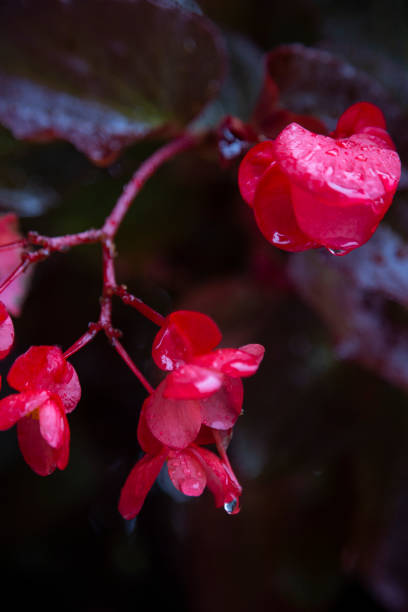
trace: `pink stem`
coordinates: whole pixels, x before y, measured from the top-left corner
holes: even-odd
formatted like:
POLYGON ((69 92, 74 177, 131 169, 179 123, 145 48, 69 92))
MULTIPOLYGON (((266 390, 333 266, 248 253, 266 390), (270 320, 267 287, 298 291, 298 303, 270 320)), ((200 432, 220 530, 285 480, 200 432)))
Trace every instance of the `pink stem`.
POLYGON ((100 242, 103 237, 103 234, 101 230, 90 229, 86 231, 57 237, 49 237, 40 235, 35 232, 29 232, 27 238, 28 242, 33 245, 46 247, 51 252, 59 251, 71 248, 71 247, 89 243, 100 242))
POLYGON ((100 325, 96 324, 91 324, 89 330, 82 335, 72 346, 65 351, 63 355, 66 360, 68 358, 78 351, 88 344, 97 334, 101 329, 100 325))
POLYGON ((124 348, 118 340, 115 339, 111 342, 116 350, 130 369, 136 376, 143 385, 150 395, 154 391, 153 387, 149 384, 147 380, 134 363, 124 348))
POLYGON ((179 138, 172 141, 158 150, 150 157, 144 161, 134 174, 129 183, 125 186, 122 194, 111 213, 106 220, 102 230, 106 236, 113 238, 117 231, 125 215, 129 209, 134 199, 145 183, 163 163, 172 158, 177 154, 197 144, 197 137, 189 135, 184 135, 179 138))
POLYGON ((135 309, 158 326, 162 326, 165 318, 159 313, 146 304, 139 298, 129 293, 124 286, 118 286, 115 290, 115 294, 122 299, 125 304, 130 306, 135 309))

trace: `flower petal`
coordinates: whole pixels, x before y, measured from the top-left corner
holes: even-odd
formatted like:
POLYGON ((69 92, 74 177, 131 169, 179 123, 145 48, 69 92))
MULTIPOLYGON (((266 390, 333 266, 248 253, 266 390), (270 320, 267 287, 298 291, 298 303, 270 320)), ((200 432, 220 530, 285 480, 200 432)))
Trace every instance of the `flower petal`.
POLYGON ((141 447, 146 454, 153 455, 159 454, 163 449, 163 445, 160 441, 155 438, 147 425, 146 420, 146 405, 149 401, 148 397, 144 402, 139 418, 137 432, 138 441, 141 447))
POLYGON ((300 229, 294 214, 289 180, 281 171, 278 166, 274 165, 267 170, 260 180, 255 194, 254 205, 255 218, 260 230, 268 241, 275 246, 287 251, 298 252, 319 246, 300 229))
POLYGON ((54 399, 48 399, 39 409, 39 416, 40 432, 45 441, 52 447, 56 449, 61 447, 64 439, 64 435, 65 425, 63 408, 59 401, 55 401, 54 399))
POLYGON ((154 361, 159 368, 169 371, 178 367, 191 359, 194 355, 208 352, 217 346, 221 340, 221 334, 215 322, 209 317, 199 312, 191 311, 177 311, 170 314, 165 320, 161 329, 156 336, 153 343, 152 354, 154 361))
POLYGON ((57 465, 58 469, 63 470, 67 467, 68 462, 69 458, 70 436, 70 431, 67 418, 63 410, 62 412, 62 417, 64 421, 63 436, 61 445, 58 450, 57 465))
POLYGON ((11 350, 14 340, 14 328, 12 320, 8 313, 6 308, 4 304, 0 300, 0 359, 5 358, 11 350))
POLYGON ((364 131, 368 127, 375 127, 386 131, 386 124, 384 116, 381 110, 376 106, 370 103, 364 102, 359 102, 349 107, 340 117, 337 123, 336 130, 330 135, 334 138, 345 138, 364 131))
POLYGON ((240 511, 239 504, 239 498, 242 492, 242 488, 233 474, 231 474, 229 469, 214 453, 197 446, 193 446, 191 451, 201 462, 206 472, 207 478, 207 485, 213 494, 216 507, 223 506, 229 514, 236 514, 240 511))
POLYGON ((230 428, 234 425, 241 413, 243 400, 243 387, 241 379, 225 376, 223 386, 216 392, 207 398, 200 400, 202 415, 202 420, 205 425, 218 430, 226 430, 230 428))
POLYGON ((363 244, 371 237, 392 201, 400 176, 401 169, 399 157, 395 151, 389 149, 385 142, 373 135, 360 133, 341 140, 314 134, 296 124, 290 124, 279 136, 274 143, 278 164, 289 180, 294 213, 299 228, 313 240, 333 251, 339 250, 343 254, 363 244))
POLYGON ((239 187, 242 198, 251 206, 253 205, 256 189, 260 179, 268 169, 272 165, 276 164, 274 153, 274 145, 273 141, 264 141, 250 149, 243 159, 239 167, 238 180, 239 187))
POLYGON ((157 456, 146 455, 137 463, 131 471, 121 491, 120 499, 118 509, 122 516, 126 519, 132 519, 139 513, 141 509, 147 494, 153 485, 163 465, 166 458, 166 451, 164 451, 157 456))
MULTIPOLYGON (((220 349, 194 359, 193 363, 203 367, 200 369, 209 368, 233 377, 247 377, 252 375, 256 372, 263 357, 264 349, 259 345, 246 345, 250 348, 246 351, 245 347, 237 349, 220 349)), ((172 376, 176 376, 180 370, 176 370, 172 376)))
POLYGON ((57 394, 63 403, 66 411, 69 412, 73 410, 79 401, 81 394, 81 390, 78 378, 73 366, 66 361, 61 350, 55 346, 31 346, 24 354, 17 358, 10 371, 7 378, 9 385, 18 390, 23 391, 29 388, 39 390, 45 389, 57 394))
POLYGON ((164 392, 164 397, 179 399, 198 399, 208 397, 220 388, 223 383, 223 376, 221 372, 217 372, 215 369, 211 369, 192 364, 187 364, 175 370, 167 376, 164 392))
POLYGON ((49 399, 49 393, 46 391, 29 391, 21 393, 14 394, 0 400, 0 430, 3 431, 13 426, 18 421, 30 413, 36 410, 49 399))
POLYGON ((23 418, 18 422, 17 427, 18 440, 19 446, 25 460, 32 470, 41 476, 46 476, 52 473, 57 467, 64 468, 60 465, 61 459, 61 449, 65 450, 63 444, 60 449, 55 449, 48 444, 41 434, 39 420, 29 415, 23 418))
POLYGON ((200 496, 205 488, 207 480, 205 471, 200 461, 189 451, 170 451, 167 460, 167 465, 170 478, 176 488, 184 494, 190 496, 200 496))
POLYGON ((146 423, 154 437, 170 448, 177 449, 182 449, 188 446, 196 437, 200 429, 202 420, 200 404, 197 400, 180 400, 163 397, 164 381, 163 381, 149 399, 145 406, 146 423))

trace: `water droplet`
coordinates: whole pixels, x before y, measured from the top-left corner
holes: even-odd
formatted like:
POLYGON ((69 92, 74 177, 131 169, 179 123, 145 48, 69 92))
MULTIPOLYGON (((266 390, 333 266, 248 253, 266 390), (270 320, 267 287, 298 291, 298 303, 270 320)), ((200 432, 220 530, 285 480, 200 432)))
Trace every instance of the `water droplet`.
POLYGON ((361 161, 367 161, 367 157, 362 154, 358 154, 355 158, 356 160, 361 161))
POLYGON ((224 509, 228 514, 232 514, 234 511, 237 505, 237 498, 236 500, 235 498, 228 502, 225 502, 224 505, 224 509))
POLYGON ((326 154, 331 156, 336 157, 338 154, 338 150, 336 149, 333 149, 326 151, 326 154))
POLYGON ((328 248, 328 251, 333 255, 339 256, 343 255, 347 253, 347 251, 342 249, 332 249, 328 248))

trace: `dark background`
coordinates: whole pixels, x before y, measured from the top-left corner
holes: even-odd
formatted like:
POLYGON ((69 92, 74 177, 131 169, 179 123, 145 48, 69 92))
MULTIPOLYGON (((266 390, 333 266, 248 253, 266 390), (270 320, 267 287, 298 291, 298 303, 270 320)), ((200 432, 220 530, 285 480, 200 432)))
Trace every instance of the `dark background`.
MULTIPOLYGON (((194 500, 178 495, 163 473, 136 521, 124 522, 116 508, 121 485, 140 454, 135 435, 139 409, 146 394, 102 337, 72 358, 82 384, 83 398, 70 419, 72 440, 69 468, 43 479, 30 472, 19 453, 14 430, 0 434, 0 514, 1 586, 4 601, 10 595, 15 608, 38 604, 44 610, 123 611, 159 607, 168 610, 203 612, 258 611, 295 612, 408 610, 408 442, 407 381, 408 354, 404 344, 398 357, 401 377, 385 371, 386 355, 370 361, 370 339, 392 328, 394 336, 385 345, 391 352, 401 334, 407 334, 406 298, 383 300, 375 287, 363 295, 368 310, 382 313, 366 332, 353 328, 363 347, 355 360, 344 361, 337 341, 340 312, 328 318, 329 302, 320 310, 297 279, 304 254, 292 256, 278 252, 262 238, 247 207, 241 202, 236 183, 237 163, 221 170, 216 153, 202 149, 170 162, 151 180, 135 203, 118 236, 118 280, 164 315, 178 307, 201 310, 214 317, 224 332, 223 346, 260 342, 266 346, 266 356, 258 374, 245 382, 245 415, 239 420, 229 453, 244 488, 241 514, 231 517, 215 509, 209 492, 194 500)), ((304 1, 204 0, 202 8, 222 29, 242 35, 263 53, 282 43, 298 42, 331 51, 376 78, 406 112, 407 3, 401 1, 304 1)), ((48 197, 40 196, 37 210, 26 208, 21 228, 55 235, 100 226, 136 166, 159 145, 156 141, 134 145, 107 169, 97 169, 69 144, 28 145, 10 152, 20 172, 46 186, 48 197)), ((85 246, 52 258, 36 268, 21 318, 16 322, 17 340, 14 353, 3 363, 5 373, 15 357, 33 344, 56 344, 66 349, 98 315, 100 287, 100 257, 98 246, 85 246)), ((154 385, 160 380, 149 354, 156 327, 120 304, 115 304, 115 323, 124 333, 124 345, 154 385)), ((408 227, 403 191, 386 219, 403 240, 408 227)), ((399 268, 400 285, 407 281, 408 267, 399 268)), ((344 291, 355 291, 351 282, 345 281, 344 291)))

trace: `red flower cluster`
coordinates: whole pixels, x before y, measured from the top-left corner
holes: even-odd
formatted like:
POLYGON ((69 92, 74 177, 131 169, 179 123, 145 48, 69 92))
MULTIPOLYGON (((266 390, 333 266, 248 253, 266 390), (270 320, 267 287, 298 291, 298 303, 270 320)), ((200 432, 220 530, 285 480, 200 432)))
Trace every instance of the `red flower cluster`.
POLYGON ((235 349, 215 349, 221 339, 220 330, 210 318, 198 312, 179 311, 168 315, 154 341, 152 354, 157 365, 170 373, 144 403, 138 425, 138 440, 146 454, 135 466, 128 477, 122 491, 119 506, 120 513, 126 518, 133 518, 140 510, 147 494, 166 460, 170 477, 175 487, 186 495, 195 496, 201 495, 206 485, 213 493, 217 507, 223 505, 230 514, 240 511, 238 501, 241 489, 225 453, 231 434, 231 430, 242 410, 243 394, 242 378, 255 373, 263 357, 264 348, 255 344, 235 349), (217 443, 221 458, 201 446, 217 443))
POLYGON ((239 174, 239 185, 242 197, 253 208, 258 226, 269 242, 282 249, 289 251, 301 251, 322 246, 337 254, 344 254, 362 245, 371 237, 390 205, 399 181, 401 170, 400 160, 390 137, 387 132, 384 117, 380 110, 372 104, 362 102, 352 106, 340 117, 335 131, 329 136, 315 134, 295 123, 288 125, 275 140, 262 142, 250 150, 241 163, 239 174))
POLYGON ((9 372, 7 380, 10 386, 20 392, 0 400, 0 430, 8 429, 17 423, 17 432, 20 449, 28 465, 38 474, 44 476, 53 472, 55 468, 64 469, 68 463, 70 434, 66 414, 72 411, 79 401, 81 394, 80 384, 75 370, 65 359, 60 349, 53 346, 33 346, 16 360, 9 372))

